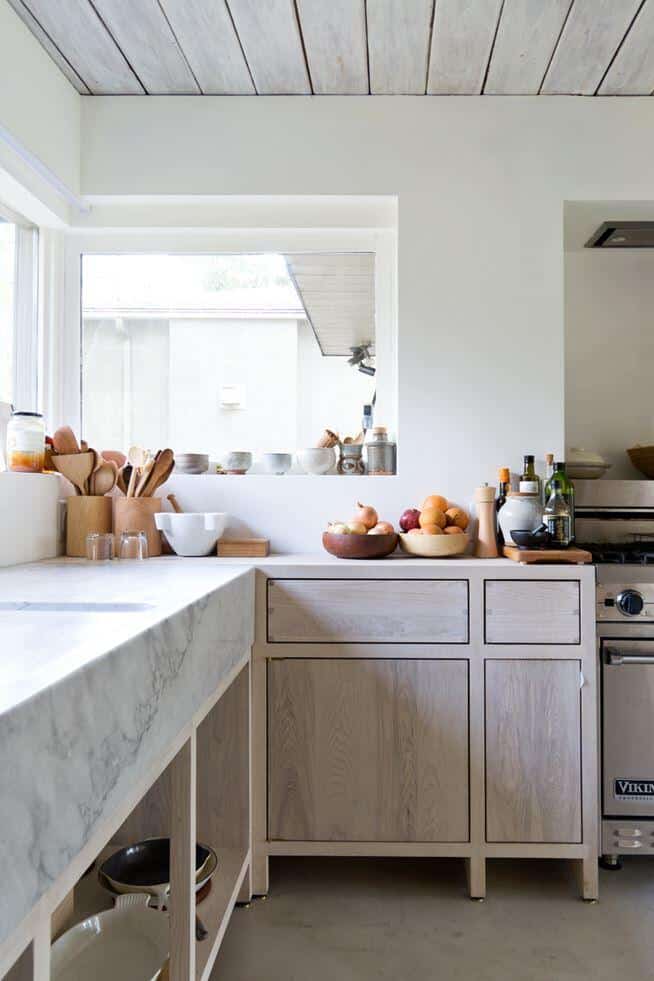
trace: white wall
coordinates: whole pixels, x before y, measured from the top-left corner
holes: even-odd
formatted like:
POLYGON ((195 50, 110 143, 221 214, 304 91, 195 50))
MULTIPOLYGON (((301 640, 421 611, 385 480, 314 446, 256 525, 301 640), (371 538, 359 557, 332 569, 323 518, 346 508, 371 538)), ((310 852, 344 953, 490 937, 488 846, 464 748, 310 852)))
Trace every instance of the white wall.
POLYGON ((611 478, 632 479, 642 477, 631 464, 625 450, 637 443, 654 445, 654 401, 652 397, 654 372, 654 251, 588 251, 566 252, 565 260, 566 374, 566 443, 568 448, 578 446, 598 451, 612 464, 611 478))
MULTIPOLYGON (((82 187, 85 193, 102 195, 105 208, 113 195, 368 195, 397 195, 399 239, 399 477, 367 486, 392 516, 433 489, 465 502, 478 483, 494 480, 499 465, 519 466, 523 452, 562 454, 564 443, 564 370, 563 209, 566 199, 654 199, 654 102, 646 99, 511 98, 203 98, 131 98, 83 99, 82 187)), ((293 521, 286 520, 289 540, 313 549, 325 518, 336 518, 353 492, 325 477, 310 494, 281 485, 266 489, 268 524, 279 529, 274 514, 293 512, 293 521)), ((226 508, 261 526, 261 487, 223 484, 218 497, 226 508)), ((174 207, 166 205, 167 221, 174 221, 174 207)))

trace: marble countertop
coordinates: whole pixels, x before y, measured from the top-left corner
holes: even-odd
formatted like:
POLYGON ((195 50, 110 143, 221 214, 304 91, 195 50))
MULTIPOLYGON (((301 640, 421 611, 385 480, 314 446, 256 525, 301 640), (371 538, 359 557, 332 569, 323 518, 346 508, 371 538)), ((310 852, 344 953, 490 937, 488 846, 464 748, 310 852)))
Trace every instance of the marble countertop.
POLYGON ((93 836, 151 770, 207 700, 248 655, 254 639, 254 572, 249 568, 229 566, 217 560, 162 558, 142 562, 94 564, 76 560, 54 560, 0 570, 0 881, 0 945, 67 868, 93 836))

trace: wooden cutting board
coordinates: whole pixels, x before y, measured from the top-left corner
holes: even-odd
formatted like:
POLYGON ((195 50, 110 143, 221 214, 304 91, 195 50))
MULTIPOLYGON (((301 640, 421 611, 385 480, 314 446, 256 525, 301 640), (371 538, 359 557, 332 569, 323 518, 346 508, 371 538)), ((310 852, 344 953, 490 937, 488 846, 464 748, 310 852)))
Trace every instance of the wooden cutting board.
POLYGON ((220 539, 217 544, 217 555, 220 557, 266 557, 269 553, 269 540, 265 539, 220 539))
POLYGON ((503 550, 504 556, 514 561, 524 564, 543 563, 543 562, 577 564, 585 564, 593 562, 591 552, 578 548, 558 549, 547 548, 539 549, 521 549, 515 546, 504 545, 503 550))

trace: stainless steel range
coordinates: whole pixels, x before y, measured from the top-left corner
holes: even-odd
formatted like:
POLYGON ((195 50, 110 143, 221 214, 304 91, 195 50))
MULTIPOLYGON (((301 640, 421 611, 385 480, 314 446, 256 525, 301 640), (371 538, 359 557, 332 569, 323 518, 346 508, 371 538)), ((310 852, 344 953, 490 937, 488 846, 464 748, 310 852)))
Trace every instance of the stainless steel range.
POLYGON ((601 864, 608 868, 620 868, 619 856, 625 854, 654 854, 654 481, 575 481, 577 503, 576 542, 592 552, 597 572, 597 624, 600 665, 601 803, 601 864))

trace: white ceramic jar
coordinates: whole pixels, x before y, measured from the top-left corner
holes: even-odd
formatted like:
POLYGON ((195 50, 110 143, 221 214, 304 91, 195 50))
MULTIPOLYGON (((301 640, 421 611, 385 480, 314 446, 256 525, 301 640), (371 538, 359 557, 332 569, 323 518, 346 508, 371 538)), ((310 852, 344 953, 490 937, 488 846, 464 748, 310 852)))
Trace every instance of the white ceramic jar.
POLYGON ((542 506, 539 495, 513 492, 507 496, 506 502, 500 510, 498 517, 500 528, 504 537, 505 545, 515 545, 510 535, 511 530, 524 530, 531 531, 537 528, 542 522, 542 506))

